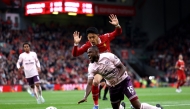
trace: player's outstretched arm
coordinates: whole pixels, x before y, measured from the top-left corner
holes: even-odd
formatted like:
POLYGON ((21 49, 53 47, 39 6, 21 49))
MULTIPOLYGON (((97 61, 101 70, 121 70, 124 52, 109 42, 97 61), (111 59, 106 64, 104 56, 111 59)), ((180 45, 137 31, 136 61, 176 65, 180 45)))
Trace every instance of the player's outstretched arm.
POLYGON ((73 34, 74 42, 74 44, 79 44, 80 40, 81 42, 82 36, 79 36, 79 32, 77 31, 76 30, 73 34))
POLYGON ((75 58, 76 57, 80 55, 81 55, 86 52, 89 46, 86 44, 85 44, 79 48, 78 46, 82 38, 82 36, 79 37, 79 32, 75 31, 73 34, 74 42, 74 46, 72 50, 72 54, 75 58))
POLYGON ((110 23, 111 24, 115 26, 115 27, 119 27, 120 28, 119 22, 116 15, 112 14, 110 14, 109 19, 112 21, 109 21, 110 23))
POLYGON ((121 33, 122 35, 122 29, 120 25, 119 26, 119 22, 116 15, 112 14, 111 13, 109 17, 110 21, 109 20, 110 24, 114 25, 116 27, 114 31, 109 33, 108 32, 108 37, 110 41, 114 39, 115 37, 120 35, 121 33))
POLYGON ((87 86, 85 92, 84 98, 77 103, 79 104, 85 102, 87 102, 87 98, 89 95, 91 91, 93 79, 88 79, 87 86))

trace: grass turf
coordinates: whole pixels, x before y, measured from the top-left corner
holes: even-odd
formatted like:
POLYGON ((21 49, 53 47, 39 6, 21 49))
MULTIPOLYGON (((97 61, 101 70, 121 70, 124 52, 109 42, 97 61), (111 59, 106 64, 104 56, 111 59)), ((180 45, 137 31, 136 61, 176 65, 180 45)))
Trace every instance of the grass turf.
MULTIPOLYGON (((43 95, 46 101, 44 104, 37 104, 37 103, 34 97, 32 97, 26 92, 5 93, 0 93, 0 109, 44 109, 49 106, 54 106, 58 108, 56 109, 92 109, 93 105, 92 97, 93 96, 89 95, 88 100, 89 101, 79 105, 76 103, 83 97, 84 93, 84 91, 43 91, 43 95)), ((190 87, 183 87, 181 93, 176 93, 174 88, 152 88, 140 89, 136 89, 137 94, 141 102, 145 102, 154 105, 158 103, 160 103, 164 108, 165 109, 190 109, 190 87)), ((111 106, 110 102, 108 99, 107 101, 99 100, 100 109, 112 109, 111 106)), ((130 109, 130 104, 127 98, 125 96, 126 109, 130 109)), ((107 96, 109 99, 109 94, 107 96)), ((103 95, 103 91, 102 89, 102 93, 103 95)))

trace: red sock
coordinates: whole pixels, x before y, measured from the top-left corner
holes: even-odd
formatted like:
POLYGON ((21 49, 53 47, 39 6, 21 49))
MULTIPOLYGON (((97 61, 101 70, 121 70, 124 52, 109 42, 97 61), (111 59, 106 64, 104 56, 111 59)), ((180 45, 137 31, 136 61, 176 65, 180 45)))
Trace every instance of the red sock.
POLYGON ((180 86, 182 86, 186 83, 185 82, 186 81, 181 82, 180 86))
POLYGON ((98 105, 98 100, 99 94, 99 90, 98 86, 96 86, 92 85, 92 95, 94 103, 94 105, 98 105))
POLYGON ((179 80, 177 84, 177 89, 178 89, 181 83, 179 80))

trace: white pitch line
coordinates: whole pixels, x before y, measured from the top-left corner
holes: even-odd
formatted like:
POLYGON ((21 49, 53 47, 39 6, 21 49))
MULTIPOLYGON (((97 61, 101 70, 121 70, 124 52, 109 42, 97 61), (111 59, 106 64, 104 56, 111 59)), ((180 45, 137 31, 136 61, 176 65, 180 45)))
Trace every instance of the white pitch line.
POLYGON ((160 105, 163 106, 167 106, 165 107, 172 106, 185 106, 190 105, 190 104, 175 104, 177 105, 173 104, 175 105, 160 105))
MULTIPOLYGON (((0 103, 1 104, 3 104, 14 105, 17 104, 25 105, 28 104, 37 104, 33 102, 30 103, 0 103)), ((43 103, 46 104, 56 104, 54 105, 59 104, 78 104, 76 103, 43 103)))

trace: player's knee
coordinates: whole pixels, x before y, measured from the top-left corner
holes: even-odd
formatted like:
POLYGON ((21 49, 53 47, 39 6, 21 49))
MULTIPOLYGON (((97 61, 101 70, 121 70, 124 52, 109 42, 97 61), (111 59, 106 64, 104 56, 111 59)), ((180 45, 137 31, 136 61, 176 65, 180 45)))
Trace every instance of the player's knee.
POLYGON ((141 107, 141 102, 140 104, 139 100, 133 100, 135 101, 131 101, 131 103, 134 108, 135 109, 140 109, 141 107))
POLYGON ((38 83, 36 83, 35 86, 38 87, 41 85, 38 83))
POLYGON ((94 86, 98 86, 100 82, 96 80, 94 80, 93 83, 94 86))

